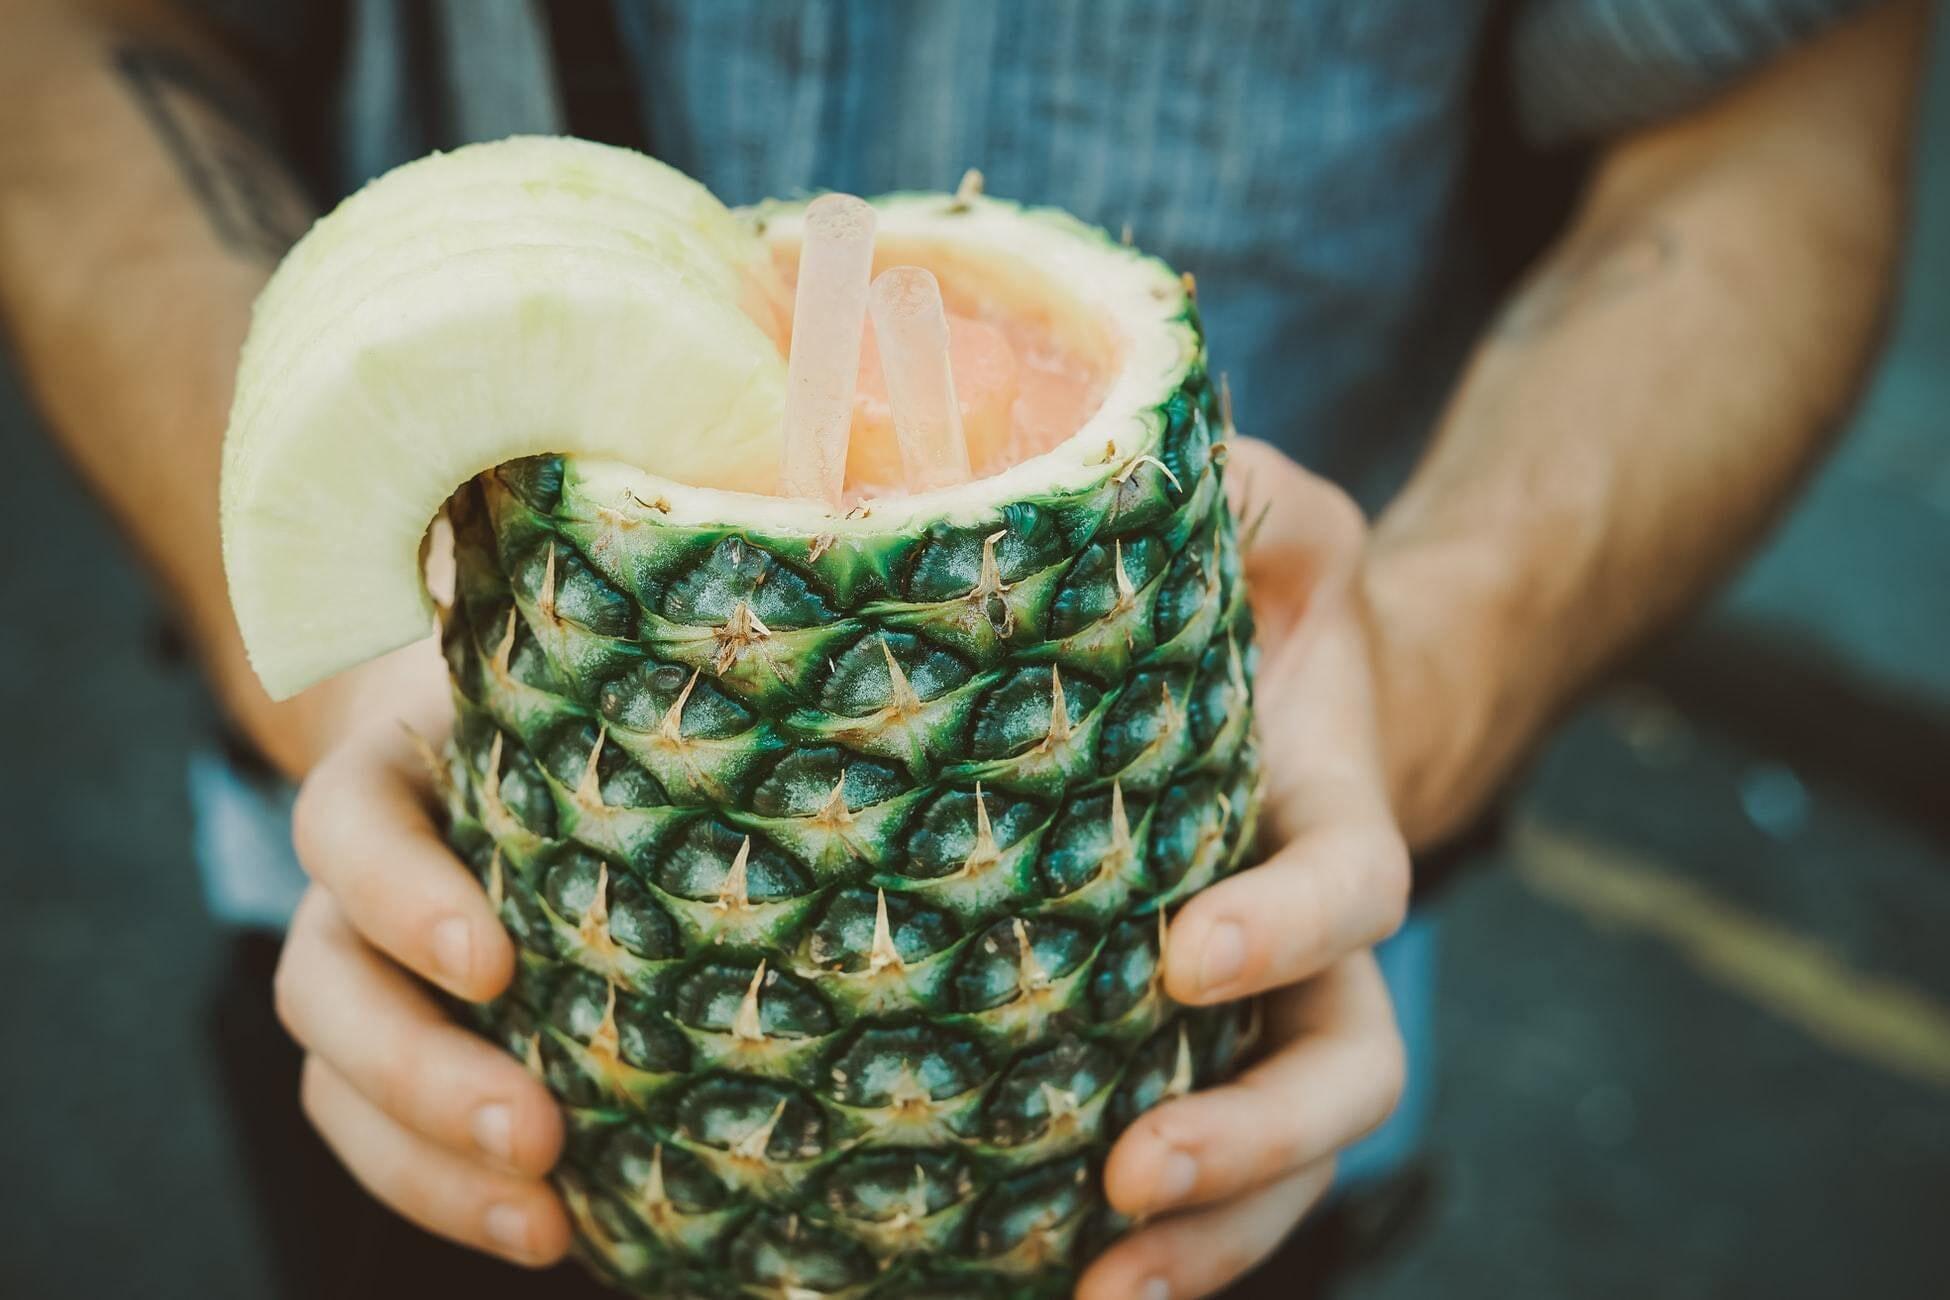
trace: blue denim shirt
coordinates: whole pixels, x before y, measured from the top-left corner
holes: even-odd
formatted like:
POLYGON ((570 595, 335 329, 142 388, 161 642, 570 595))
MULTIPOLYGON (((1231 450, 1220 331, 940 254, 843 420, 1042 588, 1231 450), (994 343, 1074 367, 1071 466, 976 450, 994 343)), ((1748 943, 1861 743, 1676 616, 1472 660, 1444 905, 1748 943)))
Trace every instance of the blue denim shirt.
MULTIPOLYGON (((1507 130, 1535 148, 1583 144, 1684 110, 1865 0, 1294 0, 615 0, 616 62, 635 87, 641 133, 651 150, 735 203, 822 187, 860 192, 952 187, 966 166, 982 167, 991 193, 1066 207, 1113 230, 1130 224, 1137 242, 1196 275, 1213 357, 1229 374, 1242 427, 1343 478, 1403 464, 1419 444, 1496 289, 1464 213, 1486 102, 1508 105, 1507 130)), ((432 147, 569 126, 551 40, 561 12, 532 0, 354 0, 344 32, 335 125, 341 189, 432 147)), ((243 799, 281 825, 282 795, 249 791, 205 764, 194 777, 210 900, 227 917, 273 922, 296 893, 295 865, 265 851, 284 836, 241 833, 243 799)), ((309 29, 276 3, 204 0, 267 53, 309 29)))

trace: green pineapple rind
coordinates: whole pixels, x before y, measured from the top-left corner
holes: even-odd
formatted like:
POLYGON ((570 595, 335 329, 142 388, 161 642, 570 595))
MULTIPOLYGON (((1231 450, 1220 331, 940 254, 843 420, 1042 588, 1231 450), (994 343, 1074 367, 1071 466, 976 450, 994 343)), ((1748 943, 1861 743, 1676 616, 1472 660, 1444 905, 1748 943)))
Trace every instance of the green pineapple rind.
POLYGON ((1185 1011, 1157 985, 1161 913, 1242 864, 1251 850, 1259 770, 1251 728, 1252 628, 1222 476, 1217 400, 1199 354, 1131 446, 1108 445, 1097 481, 1011 502, 988 517, 816 538, 663 522, 658 502, 610 500, 572 458, 527 459, 481 475, 451 503, 458 561, 457 596, 442 625, 459 717, 445 769, 453 844, 480 875, 522 951, 514 988, 479 1014, 483 1028, 540 1073, 568 1110, 571 1138, 557 1176, 591 1267, 643 1296, 1056 1297, 1124 1225, 1101 1197, 1101 1160, 1115 1134, 1150 1104, 1226 1075, 1252 1032, 1246 1007, 1185 1011))

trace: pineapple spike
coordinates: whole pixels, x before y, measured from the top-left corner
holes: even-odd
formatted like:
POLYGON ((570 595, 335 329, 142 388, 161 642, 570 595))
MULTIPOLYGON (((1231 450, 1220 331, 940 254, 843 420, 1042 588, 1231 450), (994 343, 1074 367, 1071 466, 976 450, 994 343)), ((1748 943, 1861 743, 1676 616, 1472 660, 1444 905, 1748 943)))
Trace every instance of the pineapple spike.
POLYGON ((650 1169, 646 1178, 642 1195, 642 1203, 645 1209, 658 1216, 669 1207, 669 1198, 666 1190, 663 1163, 664 1146, 661 1141, 654 1145, 650 1169))
POLYGON ((1234 419, 1233 401, 1227 373, 1221 370, 1218 383, 1218 402, 1221 421, 1221 430, 1225 440, 1229 441, 1237 435, 1237 428, 1234 419))
POLYGON ((897 717, 908 717, 920 712, 922 702, 899 666, 884 635, 879 640, 888 669, 890 680, 891 709, 897 717))
POLYGON ((1079 1098, 1071 1091, 1058 1088, 1044 1080, 1040 1087, 1052 1127, 1074 1120, 1081 1110, 1079 1098))
POLYGON ((488 869, 486 886, 488 898, 497 915, 501 912, 505 897, 504 871, 500 849, 498 845, 492 851, 488 869))
POLYGON ((609 867, 606 861, 600 864, 593 898, 581 917, 578 928, 578 937, 585 946, 600 948, 609 946, 608 924, 609 916, 607 897, 609 886, 609 867))
POLYGON ((401 720, 399 724, 406 735, 419 760, 423 764, 436 791, 444 794, 452 791, 452 776, 432 742, 408 722, 401 720))
POLYGON ((1011 587, 1001 579, 996 552, 996 544, 1007 536, 1007 529, 1001 529, 984 538, 980 572, 977 582, 968 594, 968 601, 983 612, 990 621, 992 629, 1005 638, 1013 635, 1015 624, 1015 609, 1004 600, 1001 625, 997 626, 992 615, 988 611, 988 602, 1005 594, 1011 587))
POLYGON ((1061 681, 1059 667, 1053 664, 1051 668, 1051 717, 1047 734, 1042 747, 1045 751, 1067 742, 1073 733, 1067 710, 1067 702, 1061 681))
POLYGON ((1228 653, 1228 671, 1229 683, 1238 703, 1243 703, 1249 695, 1249 689, 1245 675, 1242 657, 1239 650, 1236 638, 1229 632, 1227 637, 1228 653))
POLYGON ((970 167, 964 173, 956 189, 952 206, 955 211, 966 211, 974 199, 981 196, 984 192, 985 180, 983 173, 979 169, 970 167))
POLYGON ((783 1118, 788 1100, 782 1096, 768 1117, 757 1125, 743 1138, 739 1140, 731 1150, 734 1157, 752 1161, 763 1161, 773 1133, 783 1118))
POLYGON ((718 898, 714 906, 721 911, 748 911, 751 906, 748 890, 748 860, 752 841, 748 834, 741 842, 719 890, 718 898))
POLYGON ((1193 1064, 1186 1027, 1182 1019, 1178 1026, 1177 1052, 1173 1073, 1164 1091, 1167 1097, 1174 1098, 1186 1095, 1192 1090, 1194 1079, 1193 1064))
POLYGON ((1162 989, 1167 963, 1169 924, 1166 908, 1161 904, 1155 913, 1158 919, 1157 930, 1158 957, 1153 973, 1153 984, 1162 989))
MULTIPOLYGON (((1147 463, 1155 466, 1171 483, 1175 490, 1183 492, 1182 483, 1174 472, 1158 457, 1148 454, 1139 454, 1132 457, 1113 479, 1120 485, 1128 481, 1140 465, 1147 463)), ((1114 455, 1114 443, 1112 449, 1114 455)))
POLYGON ((1120 235, 1120 243, 1127 248, 1134 245, 1134 229, 1132 223, 1127 221, 1122 224, 1120 235))
POLYGON ((1110 813, 1111 854, 1122 861, 1129 861, 1134 845, 1121 788, 1121 781, 1113 780, 1110 813))
POLYGON ((576 802, 586 807, 601 807, 603 802, 600 790, 599 762, 607 736, 607 728, 605 723, 599 726, 599 730, 574 793, 576 802))
POLYGON ((1112 611, 1113 615, 1129 611, 1135 604, 1135 589, 1129 577, 1122 560, 1121 539, 1114 541, 1114 574, 1117 593, 1117 599, 1112 611))
POLYGON ((1192 272, 1186 271, 1181 274, 1181 281, 1188 296, 1196 302, 1197 294, 1196 279, 1192 272))
POLYGON ((1000 858, 999 847, 995 839, 981 784, 977 782, 975 791, 976 811, 976 841, 963 865, 961 874, 965 876, 975 875, 998 862, 1000 858))
POLYGON ((526 1068, 536 1079, 545 1081, 545 1067, 541 1052, 541 1034, 538 1030, 528 1036, 523 1060, 526 1068))
POLYGON ((492 667, 496 677, 506 677, 510 671, 511 659, 516 637, 517 611, 512 605, 509 611, 503 636, 492 658, 492 667))
POLYGON ((483 801, 491 807, 500 805, 500 795, 501 767, 504 751, 504 734, 497 729, 490 744, 487 766, 483 779, 483 801))
POLYGON ((878 974, 884 969, 903 970, 905 965, 893 940, 884 889, 876 889, 876 912, 873 941, 869 959, 869 974, 878 974))
POLYGON ((1001 580, 996 552, 996 545, 1007 536, 1007 529, 1001 529, 984 537, 980 572, 977 584, 968 595, 971 601, 982 601, 1005 592, 1010 588, 1001 580))
POLYGON ((714 635, 719 647, 714 661, 714 671, 721 675, 730 669, 747 650, 771 637, 771 630, 755 613, 748 602, 740 601, 734 608, 726 623, 715 630, 714 635))
POLYGON ((552 540, 548 548, 542 585, 537 602, 538 607, 543 616, 551 622, 557 621, 556 564, 556 546, 552 540))
POLYGON ((592 1035, 587 1047, 590 1054, 605 1064, 614 1064, 619 1058, 620 1039, 615 1017, 617 996, 615 983, 607 983, 606 988, 606 1000, 603 1018, 592 1035))
POLYGON ((909 1192, 907 1211, 911 1219, 918 1221, 928 1217, 928 1187, 925 1168, 917 1162, 913 1168, 914 1179, 909 1192))
POLYGON ((1018 917, 1011 922, 1018 947, 1018 979, 1020 992, 1026 997, 1050 986, 1050 978, 1037 959, 1030 939, 1028 923, 1022 918, 1018 917))
POLYGON ((681 729, 683 711, 701 675, 701 669, 696 668, 661 721, 660 727, 662 738, 673 745, 681 745, 683 739, 681 729))
POLYGON ((814 824, 824 829, 839 830, 851 826, 854 820, 845 796, 845 775, 843 771, 824 802, 811 819, 814 824))
POLYGON ((749 1043, 763 1043, 766 1037, 762 1027, 759 1000, 760 992, 767 970, 767 962, 761 959, 733 1021, 732 1032, 736 1039, 749 1043))
POLYGON ((1169 681, 1160 682, 1161 695, 1161 718, 1159 740, 1163 741, 1183 725, 1184 719, 1182 710, 1171 690, 1169 681))
POLYGON ((1259 1042, 1264 1030, 1264 1007, 1261 999, 1255 998, 1248 1001, 1247 1008, 1247 1024, 1241 1035, 1239 1050, 1242 1054, 1249 1051, 1259 1042))

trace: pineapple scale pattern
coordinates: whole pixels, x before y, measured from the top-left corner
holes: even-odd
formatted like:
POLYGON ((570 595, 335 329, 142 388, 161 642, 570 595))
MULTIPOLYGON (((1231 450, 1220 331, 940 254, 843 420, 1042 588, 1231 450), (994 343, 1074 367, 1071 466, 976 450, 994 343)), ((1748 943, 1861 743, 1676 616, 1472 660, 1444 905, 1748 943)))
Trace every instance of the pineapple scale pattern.
POLYGON ((1254 654, 1232 516, 1224 501, 1218 397, 1200 364, 1162 406, 1146 446, 1106 447, 1102 478, 1088 488, 1014 501, 986 521, 806 538, 661 523, 666 502, 600 502, 563 457, 513 462, 479 477, 451 502, 459 575, 442 633, 460 712, 444 775, 453 844, 479 874, 521 950, 515 987, 477 1015, 483 1028, 536 1071, 566 1106, 572 1134, 557 1176, 591 1267, 645 1296, 821 1298, 1055 1296, 1123 1225, 1101 1197, 1100 1163, 1114 1135, 1149 1105, 1226 1074, 1251 1035, 1251 1008, 1188 1012, 1167 1000, 1157 974, 1169 909, 1242 863, 1252 843, 1259 784, 1250 708, 1254 654))

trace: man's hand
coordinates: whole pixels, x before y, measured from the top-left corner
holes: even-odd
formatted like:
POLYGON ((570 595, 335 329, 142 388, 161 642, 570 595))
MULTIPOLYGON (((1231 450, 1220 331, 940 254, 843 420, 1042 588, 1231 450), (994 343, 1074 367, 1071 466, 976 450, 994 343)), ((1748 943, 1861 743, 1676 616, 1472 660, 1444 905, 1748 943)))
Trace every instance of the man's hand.
POLYGON ((294 819, 298 853, 313 882, 297 909, 276 975, 276 1004, 281 1020, 307 1053, 301 1080, 305 1113, 355 1177, 376 1197, 429 1231, 523 1265, 542 1266, 562 1258, 570 1242, 566 1215, 546 1179, 564 1137, 559 1111, 544 1086, 502 1050, 454 1023, 417 979, 473 1002, 499 995, 513 974, 514 949, 479 884, 449 852, 438 828, 427 766, 406 725, 445 728, 444 664, 425 643, 352 675, 334 705, 356 721, 315 766, 301 789, 294 819))
POLYGON ((1407 854, 1390 808, 1369 666, 1371 635, 1359 573, 1367 528, 1347 496, 1262 443, 1241 439, 1233 441, 1227 479, 1250 537, 1244 562, 1263 656, 1254 698, 1267 782, 1264 824, 1274 852, 1264 863, 1213 886, 1184 907, 1167 935, 1166 989, 1183 1004, 1205 1005, 1264 993, 1271 1051, 1233 1082, 1165 1104, 1141 1117, 1113 1148, 1106 1170, 1107 1194, 1125 1214, 1160 1218, 1112 1249, 1086 1273, 1079 1300, 1185 1300, 1217 1291, 1268 1255, 1330 1185, 1336 1152, 1377 1126, 1392 1110, 1404 1081, 1403 1051, 1388 997, 1368 947, 1394 931, 1404 915, 1409 879, 1407 854), (1253 510, 1266 511, 1255 535, 1253 510))

